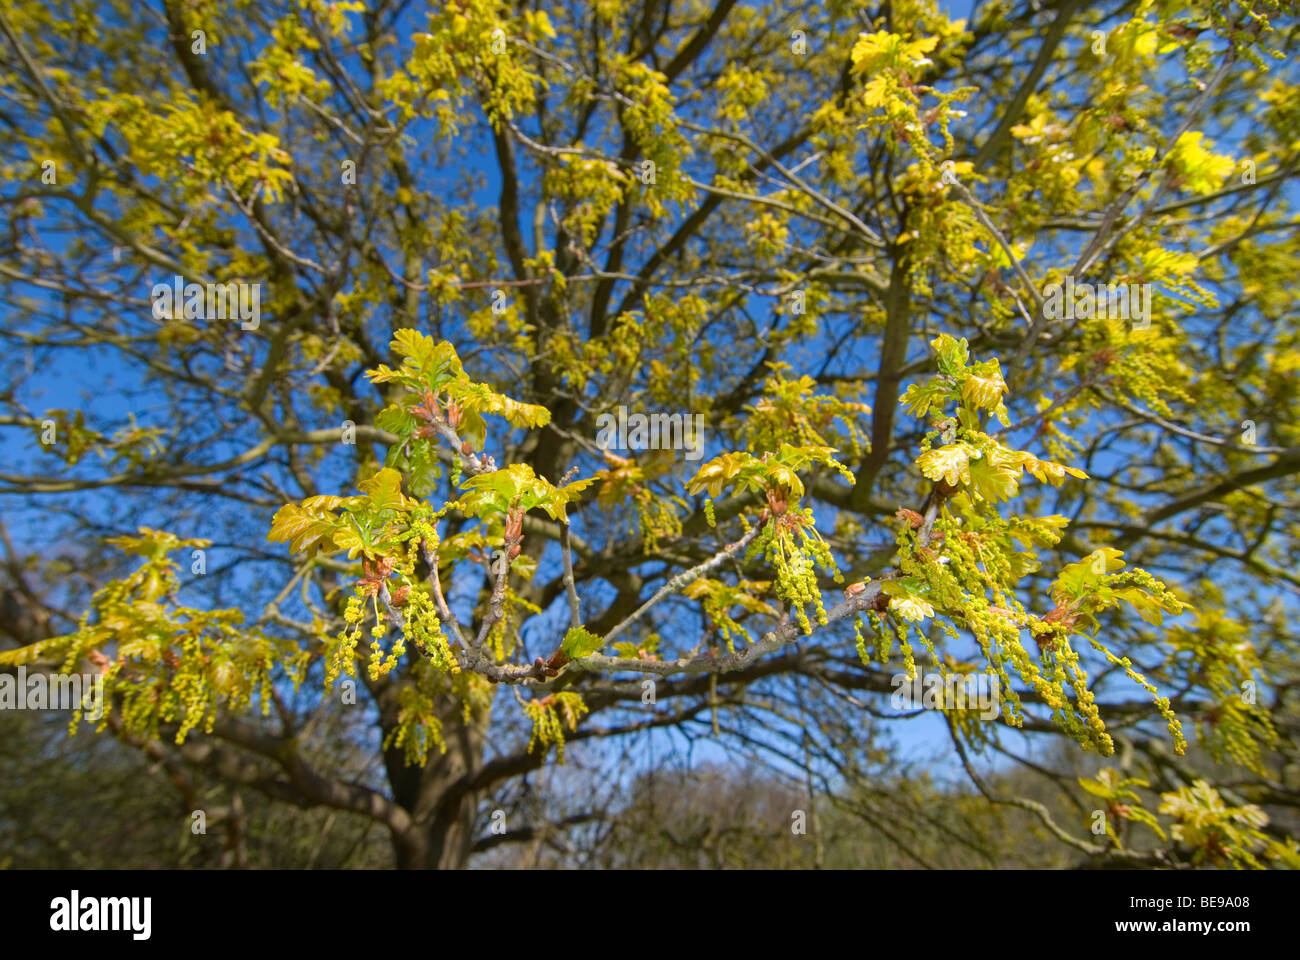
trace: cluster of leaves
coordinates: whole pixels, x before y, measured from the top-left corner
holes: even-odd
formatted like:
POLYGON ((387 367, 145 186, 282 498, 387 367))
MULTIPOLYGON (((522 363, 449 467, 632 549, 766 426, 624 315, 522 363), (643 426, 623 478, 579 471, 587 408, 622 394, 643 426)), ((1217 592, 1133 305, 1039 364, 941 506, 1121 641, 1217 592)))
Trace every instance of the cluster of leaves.
POLYGON ((711 499, 719 497, 724 489, 742 492, 763 492, 767 505, 759 517, 761 529, 748 548, 746 560, 761 554, 775 572, 775 595, 789 605, 806 635, 814 630, 804 608, 812 604, 818 624, 828 622, 816 573, 817 567, 829 572, 838 583, 844 581, 828 546, 816 529, 812 510, 796 506, 806 489, 798 474, 820 464, 834 468, 852 484, 854 476, 833 457, 834 449, 822 446, 797 446, 784 442, 776 452, 764 452, 760 458, 742 450, 723 454, 703 464, 688 484, 689 493, 707 491, 711 499))
POLYGON ((1261 700, 1259 687, 1265 674, 1254 644, 1249 641, 1247 626, 1228 617, 1219 609, 1197 609, 1194 625, 1173 625, 1166 635, 1174 662, 1174 675, 1208 691, 1213 701, 1197 718, 1198 739, 1218 762, 1232 760, 1261 774, 1266 773, 1261 749, 1277 744, 1277 732, 1261 700))
MULTIPOLYGON (((539 430, 552 414, 468 379, 453 348, 409 329, 396 333, 397 366, 368 371, 383 406, 370 435, 388 446, 383 466, 360 457, 359 495, 308 497, 277 512, 269 536, 297 554, 305 605, 322 570, 351 577, 303 633, 321 642, 327 684, 366 665, 372 685, 397 676, 398 725, 384 742, 420 764, 441 745, 448 694, 470 709, 496 689, 485 675, 541 678, 517 663, 519 619, 560 583, 524 590, 538 562, 520 551, 523 529, 554 532, 589 480, 559 486, 539 475, 580 454, 583 414, 614 403, 688 403, 735 446, 696 473, 690 493, 735 494, 707 522, 750 531, 748 553, 684 588, 703 611, 710 651, 791 616, 806 632, 827 619, 818 571, 878 569, 869 526, 881 500, 932 494, 898 515, 893 566, 876 584, 861 656, 885 661, 896 641, 910 674, 919 643, 945 674, 987 669, 1009 694, 1003 721, 1020 722, 1017 686, 1088 747, 1111 750, 1085 653, 1152 694, 1182 747, 1177 721, 1154 685, 1212 701, 1197 720, 1212 755, 1264 771, 1271 720, 1242 690, 1267 679, 1242 627, 1197 595, 1197 623, 1154 630, 1188 603, 1114 549, 1065 541, 1065 517, 1008 502, 1048 497, 1029 481, 1078 488, 1081 440, 1096 439, 1129 461, 1084 492, 1080 530, 1128 519, 1133 538, 1179 545, 1170 570, 1215 554, 1182 547, 1233 527, 1250 573, 1286 582, 1286 505, 1230 471, 1199 519, 1175 532, 1141 516, 1155 494, 1179 496, 1208 464, 1258 466, 1261 452, 1194 439, 1207 410, 1270 420, 1271 442, 1294 446, 1297 356, 1284 283, 1296 260, 1285 216, 1300 119, 1289 78, 1260 79, 1294 25, 1288 0, 1139 1, 1096 12, 1074 4, 981 4, 968 28, 931 0, 808 7, 807 46, 794 70, 774 6, 724 4, 659 13, 610 0, 545 13, 488 0, 449 0, 412 19, 368 14, 357 0, 300 0, 268 10, 203 0, 168 6, 165 27, 112 0, 110 16, 81 0, 6 8, 13 268, 5 289, 49 325, 12 334, 15 346, 114 350, 163 380, 169 400, 258 436, 240 474, 205 489, 184 479, 215 474, 210 438, 163 453, 159 440, 181 443, 197 419, 182 411, 167 428, 90 429, 81 414, 53 412, 59 439, 47 452, 90 474, 90 449, 123 470, 105 490, 203 489, 242 496, 287 460, 300 487, 329 445, 292 429, 300 388, 320 410, 369 413, 355 370, 374 366, 372 331, 423 316, 465 338, 495 369, 517 371, 561 422, 501 469, 485 454, 490 415, 517 431, 539 430), (278 323, 247 338, 105 307, 133 300, 140 263, 197 278, 264 278, 278 323), (1065 280, 1044 265, 1082 236, 1097 239, 1087 271, 1158 287, 1150 330, 1084 313, 1021 339, 1028 279, 1065 280), (966 340, 938 338, 939 378, 912 386, 904 402, 933 428, 918 450, 894 429, 893 385, 910 376, 916 334, 935 325, 980 331, 979 344, 1022 343, 1027 382, 1017 406, 1042 418, 1032 453, 1009 446, 1002 365, 971 360, 966 340), (484 567, 472 643, 449 623, 442 579, 472 563, 484 567), (484 146, 500 165, 501 205, 478 204, 480 167, 449 169, 484 146), (798 290, 807 303, 754 323, 749 302, 798 290), (783 364, 833 342, 844 348, 814 379, 783 364), (468 292, 500 284, 521 292, 502 314, 468 292), (1102 625, 1157 653, 1137 671, 1102 625), (840 364, 883 332, 878 370, 840 364), (184 52, 190 27, 205 29, 214 57, 202 62, 184 52), (943 645, 976 638, 984 663, 957 663, 943 645), (1233 175, 1240 160, 1259 164, 1262 191, 1243 190, 1233 175), (1037 67, 1019 57, 1025 35, 1043 33, 1037 67), (867 454, 865 389, 880 399, 867 454), (1216 335, 1200 336, 1219 308, 1212 292, 1229 294, 1216 335), (336 189, 341 158, 361 163, 345 190, 336 189), (181 62, 135 40, 141 25, 181 62), (1089 48, 1094 24, 1106 24, 1104 56, 1089 48), (833 472, 850 477, 866 478, 846 500, 833 472), (41 239, 84 235, 91 241, 50 248, 41 239), (529 237, 518 200, 536 203, 529 237), (1154 435, 1149 464, 1130 453, 1154 435), (58 182, 32 176, 49 159, 58 182), (1077 563, 1040 559, 1065 547, 1077 563), (1139 422, 1110 430, 1117 410, 1139 422), (1064 76, 1069 90, 1032 89, 1064 76), (817 530, 834 505, 834 535, 817 530)), ((102 590, 82 631, 128 650, 116 699, 169 721, 209 723, 221 698, 190 702, 203 683, 237 708, 262 689, 257 664, 277 662, 228 612, 183 612, 142 573, 102 590), (160 644, 196 634, 197 656, 160 644)), ((592 508, 633 513, 643 549, 668 578, 704 546, 668 455, 609 459, 592 508)), ((583 713, 569 694, 530 705, 536 743, 559 743, 583 713)), ((599 521, 583 531, 608 538, 581 575, 629 574, 642 559, 599 521)), ((559 652, 578 661, 603 649, 596 630, 572 628, 559 652)), ((656 634, 613 645, 627 659, 658 657, 656 634)), ((995 727, 964 710, 949 715, 971 742, 995 727)), ((5 489, 39 491, 45 478, 17 477, 5 489)))
MULTIPOLYGON (((124 734, 143 739, 158 739, 163 724, 176 725, 175 743, 182 743, 194 728, 210 733, 220 710, 243 712, 258 698, 264 715, 269 711, 277 665, 295 686, 301 681, 308 657, 293 643, 245 626, 240 610, 201 611, 178 603, 178 566, 168 555, 175 550, 207 548, 211 543, 141 527, 136 537, 123 536, 108 541, 128 554, 142 557, 144 562, 128 576, 111 582, 96 593, 76 632, 0 654, 0 665, 15 665, 41 659, 62 658, 61 673, 70 674, 89 664, 103 680, 104 702, 97 729, 103 730, 117 714, 124 734)), ((71 722, 74 731, 83 714, 79 709, 71 722)))
MULTIPOLYGON (((1300 869, 1300 849, 1294 841, 1282 842, 1268 836, 1262 829, 1270 823, 1267 814, 1255 804, 1228 807, 1218 791, 1199 778, 1191 784, 1160 795, 1159 813, 1170 815, 1175 819, 1170 831, 1174 840, 1188 850, 1193 863, 1218 868, 1228 864, 1237 869, 1263 869, 1262 859, 1292 869, 1300 869)), ((1103 768, 1095 778, 1079 777, 1078 782, 1085 791, 1105 802, 1103 822, 1106 834, 1117 849, 1125 848, 1116 827, 1122 822, 1141 824, 1165 841, 1166 833, 1156 814, 1145 808, 1139 789, 1148 789, 1150 785, 1145 779, 1125 777, 1113 768, 1103 768)))
MULTIPOLYGON (((1267 814, 1256 805, 1228 806, 1218 791, 1199 778, 1192 784, 1161 794, 1158 812, 1175 818, 1171 831, 1174 840, 1189 850, 1193 864, 1220 867, 1229 864, 1237 869, 1263 869, 1260 857, 1291 869, 1300 869, 1300 851, 1294 842, 1281 842, 1265 834, 1262 829, 1270 823, 1267 814)), ((1146 780, 1124 777, 1115 769, 1103 768, 1095 778, 1078 778, 1082 789, 1105 802, 1105 833, 1119 850, 1124 847, 1115 827, 1122 821, 1142 824, 1164 840, 1166 834, 1156 815, 1142 806, 1142 797, 1136 790, 1150 787, 1146 780)))
POLYGON ((1256 854, 1261 853, 1266 859, 1278 861, 1292 869, 1300 869, 1300 854, 1292 843, 1288 845, 1271 838, 1260 829, 1268 824, 1268 817, 1258 806, 1251 804, 1234 807, 1227 806, 1216 790, 1202 779, 1163 796, 1159 812, 1171 815, 1177 820, 1171 831, 1174 839, 1193 850, 1193 863, 1205 862, 1217 866, 1227 862, 1238 868, 1246 867, 1260 869, 1262 865, 1256 854))
POLYGON ((808 376, 793 378, 787 376, 788 364, 773 361, 769 365, 771 373, 763 387, 763 396, 758 402, 745 408, 748 415, 739 433, 751 452, 778 451, 784 442, 799 446, 834 448, 854 457, 869 450, 869 443, 859 427, 859 419, 870 412, 870 407, 862 402, 814 392, 815 382, 808 376))
POLYGON ((45 451, 61 458, 67 467, 75 466, 91 451, 97 453, 102 461, 111 466, 123 465, 132 468, 140 468, 162 452, 160 441, 165 432, 160 428, 138 426, 133 415, 129 419, 129 424, 108 437, 86 425, 83 411, 48 410, 43 419, 32 423, 32 430, 45 451), (47 430, 53 434, 52 442, 47 442, 47 430))
POLYGON ((565 744, 564 728, 575 731, 580 718, 589 711, 580 695, 572 691, 562 691, 525 701, 523 707, 526 715, 532 723, 532 732, 528 748, 531 753, 539 744, 545 752, 554 746, 558 762, 563 763, 565 744))
POLYGON ((754 581, 742 579, 733 585, 721 580, 703 577, 688 585, 683 592, 685 596, 700 602, 707 624, 717 631, 729 650, 734 652, 736 639, 748 640, 749 636, 740 622, 731 613, 738 607, 744 612, 743 616, 761 615, 776 619, 780 616, 779 610, 762 597, 771 589, 771 581, 754 581))
MULTIPOLYGON (((1188 850, 1193 863, 1218 868, 1228 864, 1237 869, 1264 869, 1262 859, 1292 869, 1300 869, 1300 847, 1293 841, 1285 842, 1269 837, 1262 829, 1270 823, 1267 814, 1255 804, 1227 806, 1218 790, 1199 778, 1191 784, 1160 795, 1159 813, 1173 816, 1174 822, 1170 831, 1174 840, 1188 850)), ((1122 822, 1140 823, 1165 841, 1166 833, 1156 814, 1145 808, 1139 789, 1149 789, 1150 783, 1143 779, 1125 777, 1113 768, 1103 768, 1095 778, 1079 777, 1078 782, 1085 791, 1103 801, 1105 832, 1118 850, 1124 847, 1116 828, 1122 822)))
POLYGON ((866 108, 862 125, 883 127, 888 143, 910 145, 924 162, 932 165, 938 153, 931 141, 930 127, 936 124, 949 156, 954 151, 949 126, 954 117, 965 116, 952 106, 975 92, 971 87, 943 93, 918 82, 933 62, 930 56, 945 38, 930 35, 913 39, 883 30, 870 34, 862 33, 850 53, 854 75, 868 78, 860 94, 861 106, 866 108), (937 101, 932 106, 922 109, 927 96, 937 101))
POLYGON ((380 86, 386 98, 402 104, 410 117, 417 114, 436 117, 446 135, 456 136, 464 117, 463 99, 468 95, 481 94, 485 111, 494 125, 502 125, 534 100, 541 78, 525 69, 523 57, 509 55, 513 44, 555 37, 555 32, 545 11, 525 11, 516 19, 511 19, 496 0, 457 0, 432 10, 426 31, 415 35, 415 49, 406 67, 385 78, 380 86))
POLYGON ((644 554, 651 555, 657 550, 661 539, 680 536, 682 528, 681 517, 688 504, 684 499, 664 490, 665 483, 656 490, 652 485, 667 478, 674 468, 671 452, 662 450, 651 452, 637 459, 622 457, 604 450, 604 456, 611 466, 595 473, 592 479, 600 484, 597 490, 597 503, 609 510, 629 504, 635 515, 636 527, 642 539, 644 554))
POLYGON ((346 36, 348 25, 347 14, 364 11, 366 5, 360 0, 337 0, 331 3, 320 0, 305 0, 300 10, 293 10, 271 28, 272 41, 263 50, 259 58, 251 63, 255 80, 266 88, 268 102, 276 106, 304 97, 317 103, 328 99, 332 85, 303 62, 305 53, 320 50, 321 44, 314 35, 304 14, 307 10, 325 16, 333 36, 346 36))
POLYGON ((255 198, 278 202, 293 180, 289 156, 280 146, 278 138, 269 133, 248 131, 235 113, 207 100, 196 100, 182 92, 156 110, 145 98, 124 94, 86 105, 88 122, 97 136, 110 130, 126 141, 127 151, 142 174, 167 180, 176 194, 176 201, 190 206, 215 204, 224 199, 213 192, 214 186, 227 184, 247 202, 255 198))
POLYGON ((518 402, 468 378, 452 344, 436 341, 419 331, 404 328, 395 332, 391 349, 404 359, 397 370, 382 364, 366 374, 372 383, 391 384, 398 397, 376 416, 376 427, 397 434, 400 440, 389 449, 387 465, 402 470, 409 478, 408 488, 414 497, 426 496, 441 475, 437 454, 435 422, 445 422, 466 446, 461 452, 482 449, 488 431, 484 414, 500 415, 514 427, 537 428, 549 423, 551 413, 543 407, 518 402))
POLYGON ((75 466, 90 451, 98 448, 105 441, 102 434, 86 426, 84 411, 48 410, 45 419, 53 423, 54 443, 45 443, 46 423, 34 422, 31 427, 38 441, 47 451, 60 457, 69 466, 75 466))
POLYGON ((470 478, 462 486, 471 492, 460 498, 460 504, 467 513, 483 518, 503 515, 513 511, 526 512, 535 508, 545 510, 554 521, 566 519, 566 505, 579 497, 582 491, 594 481, 588 478, 557 487, 543 478, 536 476, 532 468, 526 464, 511 464, 506 468, 470 478))
POLYGON ((1156 816, 1142 806, 1142 796, 1133 788, 1148 788, 1150 783, 1141 779, 1124 777, 1112 768, 1103 768, 1095 778, 1078 778, 1079 784, 1086 792, 1103 800, 1106 804, 1104 819, 1106 835, 1122 850, 1123 844, 1116 830, 1117 822, 1128 821, 1144 825, 1164 840, 1166 836, 1156 816))
MULTIPOLYGON (((372 682, 391 673, 412 647, 420 669, 399 691, 400 720, 389 736, 411 762, 422 763, 432 745, 444 749, 433 698, 460 684, 463 695, 486 680, 459 678, 466 651, 447 637, 433 587, 415 578, 418 561, 435 557, 450 564, 509 547, 508 563, 529 576, 536 563, 519 555, 523 514, 538 509, 563 522, 569 504, 594 480, 584 479, 557 488, 522 462, 491 470, 485 465, 460 484, 461 495, 436 509, 413 494, 418 489, 428 492, 441 476, 437 443, 453 442, 452 460, 460 465, 487 441, 486 414, 501 416, 513 427, 539 427, 550 420, 545 408, 517 402, 467 378, 454 349, 414 330, 397 330, 391 348, 404 360, 397 370, 384 365, 368 372, 372 382, 391 385, 396 397, 376 418, 380 427, 398 435, 388 454, 389 464, 358 484, 359 497, 319 496, 282 506, 273 519, 267 540, 288 543, 292 553, 329 554, 347 550, 349 559, 361 561, 362 571, 345 606, 343 630, 325 643, 327 686, 343 675, 354 676, 357 650, 366 622, 373 620, 368 662, 372 682), (458 533, 443 545, 437 523, 451 511, 480 521, 479 526, 458 533), (388 650, 382 644, 394 626, 398 627, 388 650), (404 472, 413 495, 402 491, 404 472)), ((527 603, 507 589, 504 617, 495 624, 487 643, 497 661, 506 661, 515 647, 509 609, 527 603)), ((539 737, 546 743, 556 742, 549 722, 539 713, 539 737)), ((582 715, 571 699, 562 701, 570 718, 582 715)), ((578 657, 599 650, 599 637, 593 640, 578 657)))
MULTIPOLYGON (((1004 694, 1003 716, 1011 724, 1022 723, 1022 705, 1009 677, 1009 666, 1052 710, 1056 723, 1085 747, 1109 756, 1114 749, 1071 635, 1100 628, 1094 614, 1126 600, 1148 621, 1160 624, 1163 612, 1178 614, 1187 606, 1149 573, 1139 570, 1117 573, 1124 565, 1118 550, 1105 547, 1064 568, 1050 590, 1054 608, 1041 616, 1026 609, 1016 595, 1021 580, 1040 566, 1032 548, 1056 545, 1067 522, 1065 517, 1003 518, 996 505, 1016 495, 1025 473, 1058 486, 1069 476, 1085 478, 1084 472, 1010 448, 981 429, 986 414, 1005 420, 1005 384, 996 361, 971 363, 967 343, 941 334, 934 342, 940 376, 911 387, 900 400, 916 415, 930 415, 936 429, 926 437, 916 465, 935 485, 941 506, 930 521, 910 511, 901 511, 897 573, 880 586, 885 603, 868 614, 880 640, 876 654, 884 659, 897 635, 909 675, 916 669, 909 634, 914 632, 937 665, 943 666, 931 636, 919 627, 925 619, 941 614, 940 630, 956 641, 954 626, 970 631, 1004 694), (1038 656, 1031 655, 1021 640, 1026 629, 1039 645, 1038 656), (934 449, 931 445, 941 432, 946 443, 934 449), (894 620, 890 631, 883 618, 894 620)), ((1088 643, 1150 693, 1168 723, 1178 751, 1184 750, 1179 723, 1165 697, 1125 659, 1117 656, 1095 635, 1088 643)), ((866 659, 869 650, 859 633, 859 651, 866 659)))

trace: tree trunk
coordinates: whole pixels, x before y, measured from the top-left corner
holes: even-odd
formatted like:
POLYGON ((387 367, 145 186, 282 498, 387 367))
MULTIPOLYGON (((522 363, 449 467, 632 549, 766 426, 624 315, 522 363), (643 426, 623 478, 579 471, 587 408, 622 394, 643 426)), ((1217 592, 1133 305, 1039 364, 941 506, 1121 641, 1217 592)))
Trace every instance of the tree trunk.
POLYGON ((408 766, 401 748, 385 750, 384 760, 395 800, 409 813, 413 822, 407 830, 392 833, 395 864, 400 869, 460 869, 466 867, 477 835, 487 829, 485 824, 475 824, 479 794, 464 790, 464 779, 481 769, 490 713, 486 711, 472 715, 470 723, 465 723, 461 704, 449 697, 440 699, 439 711, 447 752, 432 751, 424 767, 408 766))

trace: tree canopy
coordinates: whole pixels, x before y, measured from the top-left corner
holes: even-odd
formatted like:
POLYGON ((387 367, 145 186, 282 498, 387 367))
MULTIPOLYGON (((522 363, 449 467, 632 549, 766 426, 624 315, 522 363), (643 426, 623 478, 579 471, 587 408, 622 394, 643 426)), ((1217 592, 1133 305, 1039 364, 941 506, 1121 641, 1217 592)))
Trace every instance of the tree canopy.
MULTIPOLYGON (((6 676, 41 670, 103 678, 104 714, 72 719, 143 752, 193 795, 196 782, 356 818, 387 830, 397 866, 464 866, 476 852, 591 822, 596 811, 523 802, 537 774, 568 762, 634 796, 665 755, 705 742, 769 768, 892 847, 900 863, 929 863, 935 831, 991 844, 963 811, 1007 808, 1077 862, 1131 866, 1297 866, 1297 598, 1300 351, 1294 319, 1300 112, 1294 93, 1295 8, 1279 0, 934 3, 540 2, 360 0, 17 0, 0 11, 3 390, 6 676), (897 765, 936 744, 961 806, 931 817, 929 789, 908 790, 897 765)), ((628 823, 654 817, 640 799, 627 802, 628 823)))

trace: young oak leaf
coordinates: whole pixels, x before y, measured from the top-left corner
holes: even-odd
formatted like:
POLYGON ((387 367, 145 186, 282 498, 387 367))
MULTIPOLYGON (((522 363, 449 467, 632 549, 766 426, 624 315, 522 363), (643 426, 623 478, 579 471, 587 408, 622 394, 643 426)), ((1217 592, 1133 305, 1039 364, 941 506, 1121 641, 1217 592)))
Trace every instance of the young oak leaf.
POLYGON ((1047 482, 1059 487, 1067 474, 1082 479, 1088 479, 1089 475, 1085 472, 1076 468, 1042 460, 1030 454, 1025 454, 1023 461, 1024 468, 1041 482, 1047 482))
POLYGON ((952 388, 942 380, 933 379, 926 383, 914 383, 909 386, 900 399, 912 415, 918 417, 925 417, 930 410, 942 411, 947 402, 954 398, 955 394, 952 388))
POLYGON ((1002 402, 1001 397, 1008 389, 1000 369, 999 361, 995 358, 985 362, 974 365, 969 370, 961 388, 963 400, 977 407, 988 410, 995 410, 1002 402))
POLYGON ((931 603, 912 591, 908 583, 893 580, 882 582, 882 592, 890 597, 889 612, 909 622, 918 623, 928 617, 934 617, 934 609, 931 603))
POLYGON ((342 545, 335 543, 336 536, 342 528, 342 522, 326 509, 308 508, 303 505, 290 503, 282 506, 274 516, 266 540, 273 542, 288 542, 291 553, 304 552, 315 546, 328 552, 342 545))
POLYGON ((543 406, 519 402, 497 393, 484 384, 463 380, 447 384, 446 389, 447 395, 459 403, 462 417, 460 429, 461 436, 475 448, 481 448, 486 438, 486 425, 482 414, 494 414, 504 417, 512 426, 533 429, 545 426, 551 419, 551 412, 543 406))
POLYGON ((562 644, 562 650, 571 660, 589 656, 599 651, 603 645, 603 639, 590 631, 584 626, 572 627, 567 631, 562 644))
POLYGON ((445 382, 464 376, 462 364, 453 346, 445 341, 435 341, 430 337, 414 329, 406 328, 395 331, 391 347, 393 351, 407 359, 402 366, 413 368, 432 390, 437 391, 445 382))
POLYGON ((744 451, 724 453, 703 464, 687 485, 688 492, 694 494, 707 489, 711 498, 719 497, 724 486, 734 486, 741 490, 757 490, 783 488, 796 498, 804 494, 804 486, 796 473, 817 464, 825 464, 840 471, 849 482, 853 482, 852 474, 834 459, 834 448, 818 445, 805 445, 799 446, 783 443, 775 454, 765 453, 761 460, 744 451))
POLYGON ((391 510, 410 510, 410 503, 401 491, 402 476, 398 471, 385 466, 369 478, 358 483, 358 489, 365 494, 371 508, 376 511, 391 510))
POLYGON ((109 538, 105 541, 128 554, 136 555, 149 559, 160 559, 170 552, 185 547, 194 547, 205 548, 211 545, 211 541, 196 539, 181 539, 169 532, 156 530, 141 525, 138 529, 139 537, 124 536, 109 538))
POLYGON ((893 68, 908 71, 931 63, 925 54, 933 51, 939 43, 939 37, 931 36, 908 41, 904 36, 883 31, 873 34, 861 33, 851 52, 853 71, 859 74, 874 74, 886 68, 893 68))
POLYGON ((1167 597, 1163 601, 1137 586, 1115 588, 1113 592, 1114 596, 1129 603, 1144 621, 1155 626, 1163 626, 1163 614, 1167 612, 1175 615, 1179 614, 1186 605, 1172 597, 1167 597))
POLYGON ((1018 491, 1020 471, 1012 468, 989 457, 985 457, 969 462, 969 489, 975 499, 981 499, 996 502, 1014 497, 1018 491))
POLYGON ((580 479, 558 489, 544 478, 537 476, 529 464, 517 463, 503 469, 469 478, 461 486, 473 492, 465 499, 470 511, 481 517, 493 512, 507 512, 514 504, 525 512, 535 508, 543 509, 556 521, 566 518, 566 505, 579 499, 582 491, 595 482, 595 478, 580 479))
POLYGON ((1077 562, 1063 567, 1050 588, 1050 595, 1057 604, 1061 605, 1080 598, 1099 582, 1105 574, 1116 572, 1124 568, 1123 552, 1113 547, 1103 547, 1097 549, 1077 562))
POLYGON ((757 479, 755 467, 760 462, 746 452, 740 451, 722 454, 701 465, 694 476, 687 484, 688 492, 695 495, 706 488, 711 498, 717 498, 728 481, 739 478, 741 485, 747 488, 759 488, 762 484, 757 479))
POLYGON ((926 451, 917 458, 916 464, 926 478, 937 481, 942 480, 952 486, 970 482, 970 459, 977 451, 967 443, 955 443, 926 451))
POLYGON ((577 480, 555 490, 540 506, 548 512, 553 520, 560 520, 567 519, 566 508, 567 503, 580 501, 582 491, 595 482, 596 478, 586 478, 577 480))
POLYGON ((967 364, 969 360, 969 347, 966 338, 957 339, 947 334, 941 334, 930 342, 936 352, 938 367, 943 375, 957 379, 965 376, 967 364))

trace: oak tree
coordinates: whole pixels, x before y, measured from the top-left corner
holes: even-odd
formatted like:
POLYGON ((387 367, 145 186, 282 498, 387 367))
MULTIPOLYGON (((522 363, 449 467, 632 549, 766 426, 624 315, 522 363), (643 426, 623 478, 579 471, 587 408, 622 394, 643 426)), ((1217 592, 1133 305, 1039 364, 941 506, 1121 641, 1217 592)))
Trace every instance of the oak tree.
POLYGON ((123 555, 118 570, 89 586, 47 567, 42 591, 14 589, 28 614, 3 665, 102 676, 109 708, 89 724, 173 768, 296 805, 345 811, 386 828, 399 866, 459 866, 500 838, 531 835, 491 799, 543 765, 634 738, 708 736, 817 775, 830 793, 869 770, 870 728, 933 721, 985 803, 1018 807, 1081 861, 1138 866, 1300 864, 1279 812, 1297 803, 1296 735, 1297 333, 1292 320, 1300 111, 1293 96, 1296 11, 1282 0, 979 2, 961 19, 933 0, 791 4, 646 0, 554 6, 532 2, 17 0, 0 11, 4 338, 7 524, 38 570, 60 542, 105 542, 123 555), (1057 738, 1104 760, 1094 777, 1055 778, 1074 803, 1071 819, 989 780, 990 761, 1024 761, 1057 738), (369 744, 372 776, 345 774, 318 745, 325 734, 369 744), (979 688, 997 694, 989 710, 951 697, 979 688), (1209 759, 1188 766, 1189 741, 1209 759))

